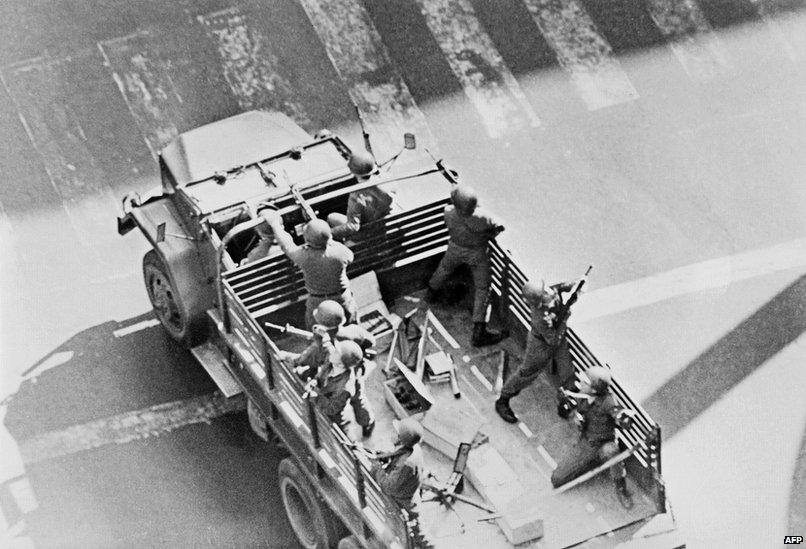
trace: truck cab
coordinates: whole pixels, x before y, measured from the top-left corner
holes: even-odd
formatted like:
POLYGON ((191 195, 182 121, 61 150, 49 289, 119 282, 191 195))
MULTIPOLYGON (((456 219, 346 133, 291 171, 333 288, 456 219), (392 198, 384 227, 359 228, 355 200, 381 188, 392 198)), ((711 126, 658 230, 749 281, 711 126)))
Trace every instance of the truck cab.
MULTIPOLYGON (((369 183, 359 181, 346 169, 351 150, 337 137, 323 131, 312 138, 280 113, 249 112, 180 135, 160 155, 163 185, 145 197, 127 195, 118 225, 122 234, 138 226, 153 247, 143 259, 144 282, 157 316, 170 336, 190 349, 228 398, 246 398, 249 422, 256 434, 288 453, 278 470, 285 510, 301 544, 306 548, 349 547, 625 547, 684 548, 670 511, 661 470, 660 426, 627 394, 614 370, 611 388, 617 401, 634 419, 617 430, 618 459, 627 466, 634 505, 622 506, 606 473, 607 463, 558 488, 551 486, 550 473, 579 436, 572 422, 557 416, 557 379, 548 372, 523 394, 519 424, 505 424, 492 409, 498 388, 523 357, 530 312, 521 290, 528 279, 511 253, 492 240, 489 251, 492 263, 492 321, 509 330, 511 336, 493 347, 481 349, 470 346, 470 315, 465 302, 433 305, 424 300, 426 281, 447 247, 448 233, 442 216, 451 185, 458 184, 458 175, 439 161, 382 172, 369 183), (260 207, 277 210, 287 231, 300 237, 308 210, 320 218, 346 209, 347 195, 368 185, 384 185, 395 196, 395 208, 370 235, 350 243, 355 258, 348 270, 363 326, 377 336, 377 353, 367 374, 366 390, 376 415, 376 428, 368 438, 330 422, 317 408, 304 383, 285 358, 308 345, 303 327, 305 291, 301 273, 278 248, 257 261, 241 264, 257 236, 260 207), (423 452, 429 479, 416 504, 416 519, 382 491, 373 474, 373 453, 389 450, 395 437, 394 420, 410 417, 420 422, 424 431, 423 452)), ((567 334, 577 380, 582 384, 590 367, 604 365, 571 328, 567 334)))

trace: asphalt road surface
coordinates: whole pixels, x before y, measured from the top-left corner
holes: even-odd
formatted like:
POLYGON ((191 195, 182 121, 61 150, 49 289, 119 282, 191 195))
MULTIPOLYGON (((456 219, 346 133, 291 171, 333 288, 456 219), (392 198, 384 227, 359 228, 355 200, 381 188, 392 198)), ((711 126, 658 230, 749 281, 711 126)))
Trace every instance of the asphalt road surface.
POLYGON ((806 153, 806 9, 797 0, 382 0, 33 2, 9 0, 0 4, 0 167, 0 396, 2 407, 1 546, 84 547, 289 547, 295 543, 276 491, 277 452, 251 435, 240 405, 211 398, 214 386, 188 354, 172 344, 154 322, 141 280, 140 259, 148 247, 136 232, 119 238, 113 225, 122 195, 158 184, 154 154, 179 132, 249 109, 283 110, 309 132, 329 126, 356 147, 362 142, 351 98, 363 113, 381 159, 400 148, 402 131, 414 129, 421 145, 449 160, 508 226, 501 239, 535 276, 552 281, 576 276, 593 263, 592 281, 570 320, 597 354, 606 359, 664 428, 664 472, 676 516, 691 547, 777 547, 785 534, 806 535, 806 336, 806 153))

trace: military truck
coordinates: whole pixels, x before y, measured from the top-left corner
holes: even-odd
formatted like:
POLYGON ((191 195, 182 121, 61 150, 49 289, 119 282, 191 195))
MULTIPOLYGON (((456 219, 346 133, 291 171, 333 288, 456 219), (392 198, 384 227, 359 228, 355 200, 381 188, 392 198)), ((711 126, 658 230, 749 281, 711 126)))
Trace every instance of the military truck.
MULTIPOLYGON (((635 418, 629 428, 618 428, 619 460, 626 462, 633 506, 623 507, 603 466, 559 488, 553 489, 549 476, 578 435, 573 425, 557 415, 557 381, 549 372, 513 403, 522 421, 513 426, 500 420, 492 406, 507 369, 521 359, 530 313, 521 292, 527 277, 511 253, 492 241, 492 320, 512 335, 494 347, 474 348, 469 343, 470 314, 459 293, 454 303, 429 306, 423 298, 426 281, 448 245, 443 213, 451 185, 459 184, 458 174, 440 162, 406 150, 419 162, 383 163, 381 173, 367 183, 356 179, 347 167, 351 151, 344 141, 324 130, 311 137, 281 113, 247 112, 181 134, 158 155, 162 185, 144 196, 126 195, 118 225, 120 235, 138 227, 153 247, 143 258, 143 279, 156 315, 170 337, 190 349, 227 398, 246 398, 249 422, 256 434, 287 455, 278 466, 279 484, 287 516, 302 546, 307 548, 348 547, 596 547, 601 546, 682 548, 667 499, 661 469, 661 429, 620 385, 616 371, 612 387, 617 399, 635 418), (348 193, 375 184, 384 186, 396 196, 392 213, 350 244, 356 258, 348 270, 363 324, 378 337, 378 352, 367 378, 367 391, 377 416, 375 431, 366 440, 331 423, 316 407, 299 376, 283 357, 308 345, 302 327, 305 293, 301 272, 275 247, 263 259, 241 264, 258 237, 259 208, 270 207, 279 213, 287 230, 300 239, 307 216, 345 211, 348 193), (415 520, 386 495, 372 477, 372 450, 389 449, 394 438, 393 419, 412 416, 424 426, 424 452, 430 487, 422 490, 415 520)), ((582 381, 588 368, 602 364, 571 328, 567 334, 577 378, 582 381)), ((416 148, 412 135, 406 135, 405 148, 416 148)))

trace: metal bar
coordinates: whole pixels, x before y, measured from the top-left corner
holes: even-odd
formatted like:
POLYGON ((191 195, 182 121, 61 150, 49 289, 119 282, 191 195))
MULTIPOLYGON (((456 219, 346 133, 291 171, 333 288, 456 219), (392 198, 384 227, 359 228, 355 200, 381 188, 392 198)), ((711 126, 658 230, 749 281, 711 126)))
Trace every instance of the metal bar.
POLYGON ((318 424, 316 420, 316 412, 314 403, 313 398, 309 396, 306 400, 308 408, 308 415, 313 442, 314 448, 318 449, 321 447, 321 443, 319 435, 319 428, 318 424))

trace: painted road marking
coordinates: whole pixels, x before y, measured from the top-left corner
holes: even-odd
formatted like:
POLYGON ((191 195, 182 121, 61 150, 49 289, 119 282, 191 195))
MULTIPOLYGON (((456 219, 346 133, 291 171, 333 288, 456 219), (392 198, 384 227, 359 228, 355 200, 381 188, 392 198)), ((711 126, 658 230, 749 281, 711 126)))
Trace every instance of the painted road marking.
POLYGON ((302 127, 310 128, 312 124, 301 103, 297 100, 291 83, 280 72, 278 56, 271 50, 270 42, 260 31, 250 26, 248 18, 235 6, 226 9, 197 17, 217 44, 218 52, 221 58, 224 77, 237 100, 242 110, 264 109, 284 112, 302 127))
POLYGON ((577 322, 594 319, 615 314, 680 296, 707 290, 726 287, 736 282, 794 268, 806 266, 806 238, 778 244, 767 248, 753 250, 681 267, 647 277, 592 291, 577 303, 574 315, 577 322))
POLYGON ((490 137, 499 138, 510 132, 525 128, 538 126, 540 122, 516 80, 507 67, 502 57, 476 17, 473 7, 468 0, 417 0, 421 11, 431 32, 439 45, 454 74, 461 84, 468 98, 477 110, 490 137))
POLYGON ((118 338, 159 325, 160 324, 159 320, 155 319, 147 319, 126 327, 113 331, 114 337, 118 338))
POLYGON ((13 498, 18 510, 24 515, 36 510, 39 506, 32 488, 27 478, 24 477, 8 483, 8 490, 13 498))
POLYGON ((42 374, 43 372, 61 365, 72 359, 74 355, 74 351, 60 351, 50 355, 44 360, 23 373, 23 377, 35 377, 42 374))
POLYGON ((149 31, 143 30, 126 36, 99 42, 98 47, 112 73, 114 79, 152 154, 156 158, 159 151, 179 133, 178 127, 182 125, 182 99, 176 90, 171 77, 169 61, 162 59, 153 43, 153 37, 149 31))
POLYGON ((377 157, 385 158, 397 152, 402 145, 402 132, 414 131, 426 147, 434 151, 435 141, 428 127, 424 116, 416 104, 407 86, 391 61, 389 54, 367 11, 358 0, 300 0, 303 8, 324 45, 331 62, 346 85, 351 98, 357 106, 373 138, 373 147, 377 157))
POLYGON ((551 481, 551 477, 549 473, 545 471, 542 465, 535 459, 531 455, 527 454, 528 459, 534 464, 535 468, 541 475, 546 481, 551 481))
POLYGON ((57 458, 113 444, 122 444, 164 434, 188 425, 206 423, 225 414, 244 410, 246 406, 246 398, 238 397, 227 399, 218 393, 214 393, 185 400, 166 403, 135 411, 128 412, 55 431, 51 431, 20 442, 19 449, 23 463, 27 465, 57 458))
POLYGON ((542 445, 538 445, 537 448, 538 452, 541 456, 546 462, 553 472, 557 467, 557 463, 542 445))
POLYGON ((518 422, 518 427, 523 433, 527 438, 531 438, 534 436, 533 432, 529 429, 527 425, 522 422, 518 422))
POLYGON ((39 57, 8 65, 0 69, 0 81, 11 98, 23 126, 33 147, 41 157, 44 168, 81 243, 86 246, 96 246, 100 235, 109 235, 109 213, 119 207, 107 183, 107 179, 87 145, 87 139, 70 95, 77 87, 70 79, 72 75, 71 63, 101 63, 97 56, 79 52, 73 58, 62 60, 39 57))
POLYGON ((793 39, 789 38, 783 26, 787 24, 781 20, 779 16, 786 16, 778 12, 789 2, 781 2, 778 0, 749 0, 755 7, 757 12, 779 44, 782 50, 791 62, 797 62, 799 56, 793 44, 793 41, 806 45, 806 41, 802 37, 802 32, 798 26, 798 37, 793 39))
POLYGON ((523 0, 532 18, 546 40, 555 52, 559 63, 569 74, 583 101, 589 110, 594 110, 639 99, 639 95, 617 61, 609 44, 602 36, 593 21, 581 5, 574 0, 523 0))
POLYGON ((487 379, 479 370, 476 365, 470 365, 470 369, 473 374, 479 381, 484 387, 490 391, 492 391, 493 387, 491 383, 487 379))
POLYGON ((727 67, 727 61, 723 46, 712 29, 696 0, 648 0, 648 8, 651 17, 665 37, 670 40, 669 46, 689 76, 695 80, 706 80, 723 73, 727 67))

